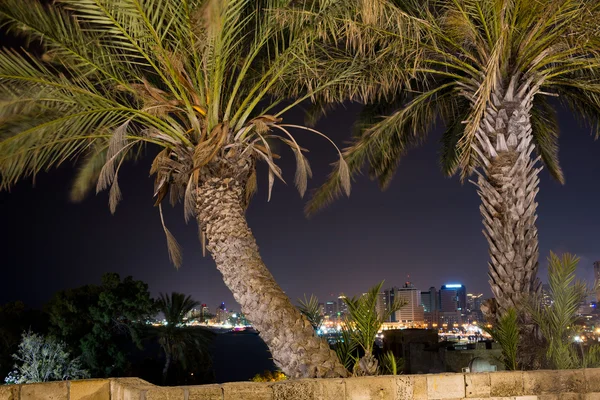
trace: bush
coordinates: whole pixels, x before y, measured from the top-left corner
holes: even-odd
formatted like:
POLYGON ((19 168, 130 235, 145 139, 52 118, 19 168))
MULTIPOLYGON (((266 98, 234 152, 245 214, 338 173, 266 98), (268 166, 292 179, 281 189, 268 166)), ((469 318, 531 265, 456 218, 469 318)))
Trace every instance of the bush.
POLYGON ((22 338, 17 353, 12 356, 18 362, 15 365, 16 370, 10 373, 5 379, 6 384, 14 384, 31 383, 84 378, 89 377, 89 373, 81 367, 81 363, 79 358, 71 359, 65 344, 50 336, 46 337, 29 331, 22 334, 22 338))

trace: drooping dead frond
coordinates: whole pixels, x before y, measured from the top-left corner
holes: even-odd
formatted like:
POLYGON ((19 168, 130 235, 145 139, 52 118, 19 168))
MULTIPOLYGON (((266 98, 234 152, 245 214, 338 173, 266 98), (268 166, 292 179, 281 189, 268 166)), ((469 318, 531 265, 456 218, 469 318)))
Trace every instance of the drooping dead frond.
POLYGON ((161 203, 158 206, 162 226, 166 237, 169 256, 170 261, 174 264, 176 268, 181 267, 183 259, 180 245, 172 234, 167 228, 164 221, 164 218, 161 203))

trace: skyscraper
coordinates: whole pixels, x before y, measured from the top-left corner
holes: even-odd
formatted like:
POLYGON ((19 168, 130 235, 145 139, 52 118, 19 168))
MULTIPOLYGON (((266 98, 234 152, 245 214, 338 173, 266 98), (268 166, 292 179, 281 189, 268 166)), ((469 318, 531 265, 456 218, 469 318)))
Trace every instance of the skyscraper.
MULTIPOLYGON (((396 295, 398 289, 397 287, 394 287, 384 290, 384 295, 385 311, 389 310, 389 306, 394 303, 396 295)), ((396 313, 392 313, 390 317, 387 320, 387 322, 396 322, 396 313)))
POLYGON ((596 300, 599 304, 600 302, 600 261, 596 261, 595 263, 594 261, 594 282, 596 293, 596 300))
POLYGON ((329 317, 329 319, 333 319, 337 318, 338 305, 337 302, 333 301, 327 301, 325 304, 324 310, 325 316, 329 317))
POLYGON ((441 287, 439 293, 439 299, 440 311, 444 312, 465 311, 466 309, 466 289, 464 285, 460 284, 446 284, 441 287))
POLYGON ((397 322, 416 323, 424 323, 424 315, 423 306, 421 300, 421 292, 413 286, 410 282, 406 282, 404 287, 397 289, 396 298, 404 300, 406 304, 395 313, 395 318, 397 322))
POLYGON ((435 287, 430 287, 428 291, 421 292, 421 298, 423 307, 425 312, 433 312, 438 310, 439 306, 439 302, 438 293, 435 287))

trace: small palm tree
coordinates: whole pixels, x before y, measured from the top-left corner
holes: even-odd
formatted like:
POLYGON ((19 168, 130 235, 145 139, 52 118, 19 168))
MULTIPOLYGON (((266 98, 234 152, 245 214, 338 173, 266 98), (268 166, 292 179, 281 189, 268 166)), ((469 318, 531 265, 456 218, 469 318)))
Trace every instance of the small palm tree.
MULTIPOLYGON (((337 22, 335 13, 319 26, 326 27, 322 35, 340 40, 328 27, 346 24, 354 29, 341 30, 353 51, 375 60, 387 78, 365 76, 360 100, 370 103, 364 109, 358 135, 344 154, 352 173, 357 173, 365 163, 369 163, 371 177, 378 179, 382 187, 388 186, 400 161, 409 149, 423 143, 437 121, 446 127, 442 139, 441 163, 443 171, 450 176, 459 172, 463 180, 475 172, 490 260, 489 265, 490 284, 501 316, 511 308, 522 311, 522 297, 539 290, 538 270, 537 195, 541 162, 558 182, 565 181, 558 160, 558 126, 555 106, 547 99, 556 97, 592 128, 596 136, 600 137, 600 33, 597 22, 600 18, 600 2, 577 0, 465 0, 393 1, 381 0, 376 10, 367 3, 364 11, 348 16, 342 13, 342 23, 337 22), (407 25, 414 33, 406 36, 407 25)), ((335 171, 307 207, 308 212, 313 212, 336 197, 341 191, 335 171)))
POLYGON ((344 299, 348 307, 349 318, 346 319, 346 323, 350 328, 350 335, 352 339, 364 352, 364 354, 355 366, 353 372, 357 375, 375 375, 378 371, 378 360, 374 357, 373 352, 376 336, 385 321, 393 314, 407 303, 404 299, 396 298, 394 303, 390 304, 383 313, 377 313, 377 307, 378 299, 383 283, 383 281, 373 287, 366 293, 362 295, 344 299))
POLYGON ((201 328, 187 328, 183 326, 184 320, 186 316, 193 308, 199 305, 199 302, 193 300, 189 295, 187 296, 181 293, 173 292, 170 296, 161 293, 157 303, 157 310, 164 315, 165 325, 158 328, 158 332, 159 343, 165 355, 165 364, 163 370, 163 383, 166 383, 169 370, 172 364, 178 362, 185 364, 186 360, 186 352, 189 350, 195 350, 204 351, 208 341, 206 332, 201 328))
POLYGON ((302 314, 306 317, 311 324, 314 330, 318 330, 321 326, 323 322, 323 316, 321 313, 321 309, 317 296, 312 295, 308 299, 305 294, 304 299, 297 300, 299 304, 298 308, 302 314))
POLYGON ((546 355, 547 363, 551 368, 560 369, 567 369, 596 367, 600 365, 600 345, 594 344, 585 347, 580 343, 574 343, 577 332, 575 328, 578 317, 577 313, 580 306, 585 300, 590 291, 586 284, 576 279, 576 269, 580 258, 567 253, 560 257, 551 252, 549 259, 548 274, 549 291, 547 295, 552 299, 552 304, 544 304, 540 295, 533 296, 527 304, 529 310, 535 322, 539 327, 546 344, 546 355))
MULTIPOLYGON (((203 249, 208 249, 232 294, 270 349, 276 364, 290 377, 335 376, 346 373, 325 341, 317 337, 308 322, 293 305, 263 263, 255 240, 245 218, 245 210, 257 186, 256 164, 261 160, 268 165, 268 198, 275 178, 283 179, 272 145, 277 140, 290 148, 297 159, 296 186, 303 195, 311 171, 303 150, 289 130, 300 129, 322 135, 313 129, 282 123, 282 114, 310 97, 331 101, 341 97, 345 84, 357 72, 352 59, 338 59, 336 47, 324 52, 310 26, 289 23, 274 17, 274 11, 292 2, 284 0, 60 0, 49 3, 39 0, 3 0, 0 4, 0 24, 37 43, 31 52, 0 49, 0 189, 8 189, 20 180, 72 160, 79 165, 72 192, 73 200, 81 200, 92 188, 109 190, 109 206, 113 213, 122 196, 117 177, 125 161, 140 157, 149 146, 155 155, 150 172, 156 177, 154 195, 167 241, 170 259, 178 267, 182 261, 179 245, 164 223, 162 201, 168 198, 173 205, 182 200, 185 218, 197 220, 203 249)), ((340 159, 340 175, 348 193, 350 182, 347 165, 340 159)))

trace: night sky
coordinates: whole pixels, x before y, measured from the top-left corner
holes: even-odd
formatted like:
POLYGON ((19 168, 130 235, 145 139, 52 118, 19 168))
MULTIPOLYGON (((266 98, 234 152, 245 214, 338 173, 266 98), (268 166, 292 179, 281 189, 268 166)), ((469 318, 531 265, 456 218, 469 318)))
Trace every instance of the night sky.
MULTIPOLYGON (((303 214, 304 202, 293 187, 294 157, 289 150, 283 151, 281 163, 288 185, 276 182, 271 202, 267 203, 265 169, 259 177, 259 191, 252 201, 247 216, 266 264, 282 287, 294 301, 305 293, 315 293, 322 302, 341 292, 354 296, 385 278, 385 286, 402 285, 409 275, 415 286, 423 290, 450 282, 464 283, 469 291, 490 294, 487 282, 487 246, 481 231, 478 197, 472 184, 461 184, 458 178, 445 178, 438 166, 440 132, 433 132, 425 146, 415 149, 407 155, 389 189, 384 192, 364 175, 354 183, 351 197, 342 199, 309 220, 303 214)), ((195 224, 184 225, 182 206, 166 209, 167 224, 184 248, 184 266, 178 271, 169 263, 164 236, 152 197, 153 183, 148 174, 153 149, 149 148, 147 159, 121 169, 120 182, 124 197, 114 217, 109 213, 107 193, 92 195, 81 204, 69 203, 68 190, 72 177, 71 164, 38 176, 35 186, 24 180, 9 193, 0 193, 1 258, 0 303, 20 299, 34 307, 41 306, 55 291, 90 283, 99 283, 102 273, 114 271, 147 282, 152 293, 177 291, 189 294, 214 309, 222 300, 231 308, 237 309, 210 256, 202 257, 195 224)), ((581 257, 580 276, 592 280, 592 262, 600 259, 600 214, 597 209, 600 196, 600 143, 594 142, 587 128, 580 127, 565 110, 560 111, 561 130, 560 154, 567 182, 564 186, 554 182, 546 172, 542 172, 539 201, 540 272, 545 279, 546 258, 550 250, 574 252, 581 257)), ((314 188, 323 181, 337 155, 325 140, 301 131, 295 133, 301 145, 310 149, 309 157, 315 176, 308 186, 314 188)), ((340 144, 348 139, 352 124, 361 106, 353 105, 331 113, 316 126, 340 144)), ((286 116, 286 122, 302 122, 301 113, 297 111, 286 116)))

